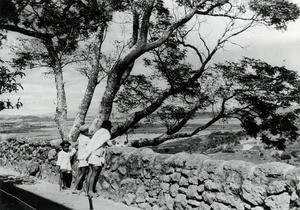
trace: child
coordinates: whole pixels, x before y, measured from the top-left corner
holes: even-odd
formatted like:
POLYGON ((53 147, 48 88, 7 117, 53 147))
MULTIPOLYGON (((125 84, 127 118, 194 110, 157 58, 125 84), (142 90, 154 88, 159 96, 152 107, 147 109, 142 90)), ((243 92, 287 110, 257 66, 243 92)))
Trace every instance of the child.
POLYGON ((84 156, 84 151, 90 139, 89 137, 88 126, 84 125, 82 125, 79 129, 80 133, 78 139, 77 138, 78 144, 78 151, 77 155, 78 163, 78 171, 76 179, 74 183, 73 192, 73 194, 79 193, 81 190, 83 186, 83 182, 84 180, 89 167, 87 166, 89 165, 86 159, 82 159, 83 154, 84 156))
POLYGON ((58 153, 58 158, 56 164, 58 166, 59 166, 60 173, 60 177, 59 181, 60 191, 63 189, 69 188, 71 183, 72 175, 71 160, 72 156, 76 153, 76 151, 74 147, 70 152, 69 149, 71 143, 67 141, 62 141, 61 145, 62 149, 63 150, 58 153))

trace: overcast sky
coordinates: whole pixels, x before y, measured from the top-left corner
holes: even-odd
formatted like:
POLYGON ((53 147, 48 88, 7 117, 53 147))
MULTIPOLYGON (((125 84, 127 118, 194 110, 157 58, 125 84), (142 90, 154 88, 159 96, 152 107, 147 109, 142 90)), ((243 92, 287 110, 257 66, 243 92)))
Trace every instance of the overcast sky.
MULTIPOLYGON (((300 72, 300 18, 295 22, 291 22, 288 26, 287 31, 277 31, 273 29, 268 29, 264 27, 259 27, 243 34, 237 41, 246 48, 232 47, 225 48, 225 51, 219 52, 215 58, 215 61, 231 60, 235 61, 239 59, 243 56, 260 59, 267 62, 272 65, 285 66, 289 69, 295 70, 300 72)), ((0 112, 0 115, 5 115, 9 114, 16 115, 34 115, 47 114, 51 115, 55 112, 56 94, 54 79, 41 73, 45 71, 44 69, 31 69, 26 71, 26 76, 20 80, 25 90, 9 95, 10 100, 15 101, 19 96, 24 105, 20 110, 4 110, 0 112)), ((80 103, 80 100, 84 93, 87 82, 87 79, 80 75, 78 72, 68 69, 64 73, 68 107, 69 111, 76 111, 80 103)), ((100 97, 96 97, 101 95, 104 87, 103 85, 97 88, 91 108, 96 111, 100 102, 100 97)), ((6 100, 9 96, 3 94, 0 98, 6 100)), ((1 56, 7 54, 2 51, 1 56)))

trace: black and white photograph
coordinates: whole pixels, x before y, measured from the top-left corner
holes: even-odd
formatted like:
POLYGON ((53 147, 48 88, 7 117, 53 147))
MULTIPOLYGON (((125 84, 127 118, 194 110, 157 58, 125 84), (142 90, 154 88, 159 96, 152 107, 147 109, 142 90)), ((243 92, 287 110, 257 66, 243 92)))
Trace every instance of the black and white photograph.
POLYGON ((300 210, 300 0, 0 0, 0 210, 244 210, 300 210))

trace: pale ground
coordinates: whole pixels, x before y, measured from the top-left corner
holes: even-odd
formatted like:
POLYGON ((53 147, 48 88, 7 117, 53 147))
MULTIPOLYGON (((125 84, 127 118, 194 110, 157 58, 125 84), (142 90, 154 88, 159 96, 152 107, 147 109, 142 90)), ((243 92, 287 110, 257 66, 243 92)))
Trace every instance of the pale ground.
MULTIPOLYGON (((52 184, 48 182, 41 180, 37 180, 36 184, 30 185, 26 185, 24 184, 20 185, 16 185, 17 187, 25 190, 47 199, 57 203, 74 210, 88 210, 89 208, 88 198, 83 193, 80 195, 75 195, 70 192, 72 191, 64 191, 60 192, 59 189, 58 184, 52 184)), ((93 198, 92 203, 93 201, 94 210, 138 210, 138 208, 128 206, 122 203, 118 203, 108 199, 103 198, 101 195, 97 198, 93 198)), ((2 168, 0 166, 0 175, 7 175, 22 176, 15 172, 8 169, 2 168)))

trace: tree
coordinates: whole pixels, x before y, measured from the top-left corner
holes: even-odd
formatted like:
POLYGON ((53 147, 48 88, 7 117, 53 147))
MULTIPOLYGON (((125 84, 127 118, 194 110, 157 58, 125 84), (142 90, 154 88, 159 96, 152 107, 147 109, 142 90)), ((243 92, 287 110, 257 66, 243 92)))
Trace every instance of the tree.
MULTIPOLYGON (((7 66, 3 65, 1 65, 0 68, 0 95, 1 95, 5 93, 17 92, 21 89, 23 89, 22 85, 18 82, 16 80, 17 78, 21 78, 26 75, 25 74, 22 70, 17 70, 11 71, 7 66)), ((14 107, 12 103, 8 98, 6 101, 2 100, 0 100, 0 111, 4 110, 2 109, 7 109, 14 108, 14 107)), ((19 98, 15 105, 16 108, 18 109, 23 105, 19 98)), ((0 64, 4 62, 0 60, 0 64)))
MULTIPOLYGON (((66 95, 64 85, 63 72, 63 68, 67 65, 73 62, 73 52, 77 49, 79 41, 85 38, 91 33, 96 31, 100 28, 106 28, 105 21, 112 19, 109 10, 118 9, 110 5, 111 1, 107 4, 98 4, 94 1, 85 2, 71 0, 67 1, 23 1, 3 0, 1 3, 0 21, 1 19, 0 29, 17 32, 30 38, 30 42, 31 48, 27 48, 25 52, 19 52, 19 57, 15 60, 15 64, 23 67, 29 64, 31 68, 37 64, 40 66, 46 66, 50 68, 50 72, 54 75, 57 93, 57 99, 55 121, 59 130, 62 139, 66 139, 69 131, 67 124, 67 110, 66 95), (106 6, 106 12, 104 9, 106 6)), ((115 4, 117 8, 118 2, 115 4)))
MULTIPOLYGON (((172 1, 154 0, 147 0, 138 1, 132 0, 116 1, 112 0, 106 1, 97 0, 89 1, 71 0, 67 1, 31 1, 25 4, 18 1, 6 0, 12 9, 1 18, 0 29, 15 31, 37 38, 45 45, 48 53, 45 58, 51 58, 49 63, 53 66, 58 91, 58 102, 65 101, 62 71, 54 67, 62 63, 57 58, 61 58, 62 52, 71 56, 77 47, 79 39, 96 31, 109 33, 110 28, 112 32, 109 37, 101 35, 97 45, 98 59, 94 59, 90 69, 95 69, 107 73, 105 90, 99 106, 99 111, 90 128, 91 133, 96 131, 104 120, 108 120, 112 114, 113 108, 119 104, 121 113, 128 114, 123 122, 113 129, 113 137, 121 135, 142 120, 163 110, 181 113, 181 109, 164 105, 184 101, 189 105, 183 109, 190 111, 183 115, 170 115, 170 117, 176 116, 173 125, 169 125, 167 135, 178 132, 193 115, 196 111, 210 103, 208 94, 202 90, 204 84, 209 83, 210 76, 206 73, 212 59, 219 49, 223 49, 226 43, 234 42, 234 38, 258 23, 273 26, 277 29, 285 29, 287 22, 297 19, 299 15, 299 8, 294 4, 284 0, 279 1, 267 0, 259 1, 255 0, 239 2, 228 0, 197 0, 193 1, 177 0, 172 1), (224 23, 223 27, 219 27, 215 32, 223 30, 215 41, 205 40, 206 22, 210 18, 224 23), (139 71, 135 73, 136 63, 143 57, 150 70, 147 72, 139 71), (189 43, 189 36, 195 32, 199 35, 199 41, 194 45, 189 43), (115 35, 114 28, 121 26, 125 30, 124 37, 120 38, 115 35), (198 61, 191 63, 187 62, 193 51, 198 57, 198 61), (154 82, 158 80, 164 81, 165 86, 159 86, 154 82), (106 44, 113 47, 108 52, 102 47, 106 44), (126 108, 122 103, 128 103, 130 109, 126 108), (125 99, 133 94, 130 101, 125 99), (152 72, 151 67, 155 73, 149 76, 152 72), (114 38, 115 42, 108 42, 114 38), (67 46, 67 50, 60 50, 67 46), (123 24, 118 24, 119 20, 123 24)), ((79 107, 78 117, 74 124, 68 136, 73 136, 80 124, 84 123, 86 112, 82 111, 89 106, 79 107)), ((61 116, 61 121, 65 121, 67 108, 65 102, 58 106, 57 116, 61 116)), ((83 100, 81 105, 87 105, 88 101, 83 100)), ((66 137, 67 131, 60 128, 66 137)), ((87 87, 87 92, 93 89, 87 87)))
MULTIPOLYGON (((26 75, 25 74, 22 69, 14 68, 14 70, 9 70, 13 68, 14 67, 12 67, 6 64, 8 63, 0 59, 0 96, 6 93, 16 92, 23 88, 21 84, 17 82, 17 78, 21 78, 26 75)), ((5 101, 1 99, 0 102, 0 110, 14 108, 12 102, 8 99, 5 101)), ((18 110, 23 105, 19 98, 16 103, 15 106, 18 110)), ((2 46, 2 42, 6 39, 6 36, 0 33, 0 47, 2 46)))
MULTIPOLYGON (((299 106, 300 98, 299 92, 300 88, 300 79, 296 71, 289 70, 284 67, 272 66, 262 61, 248 58, 245 58, 239 62, 227 62, 224 64, 217 64, 207 71, 210 78, 214 78, 213 83, 214 88, 211 87, 207 88, 211 91, 207 95, 207 107, 212 107, 212 119, 205 124, 200 126, 190 133, 181 133, 180 137, 189 137, 205 129, 213 123, 219 120, 226 120, 234 118, 238 119, 241 123, 241 127, 245 130, 247 134, 253 137, 260 137, 262 141, 268 145, 277 147, 279 149, 284 149, 286 140, 292 141, 296 140, 299 135, 297 132, 298 128, 295 124, 298 117, 299 109, 291 109, 292 106, 299 106)), ((152 140, 146 139, 133 142, 136 146, 148 144, 158 144, 166 140, 166 136, 162 136, 152 140)), ((180 115, 185 116, 196 113, 194 109, 186 110, 178 110, 179 108, 173 105, 171 113, 180 113, 180 115)), ((156 115, 156 120, 163 120, 168 117, 170 112, 163 110, 156 115)), ((168 137, 174 137, 174 127, 178 126, 181 122, 177 122, 167 130, 168 137)), ((179 119, 184 121, 184 116, 179 119)), ((187 107, 187 105, 182 106, 187 107)))

